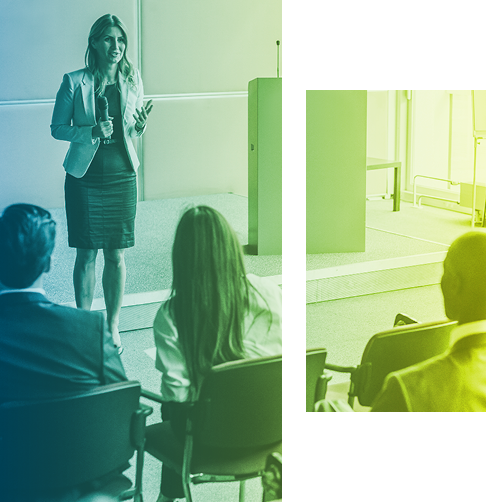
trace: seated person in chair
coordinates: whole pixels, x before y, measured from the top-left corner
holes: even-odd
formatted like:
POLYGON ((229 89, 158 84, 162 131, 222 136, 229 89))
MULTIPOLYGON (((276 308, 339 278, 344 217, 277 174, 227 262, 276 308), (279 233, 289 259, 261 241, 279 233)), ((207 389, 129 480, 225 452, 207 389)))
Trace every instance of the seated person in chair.
POLYGON ((0 403, 11 401, 20 401, 58 397, 70 393, 83 392, 98 386, 126 380, 125 372, 102 313, 92 312, 54 304, 46 298, 43 288, 43 277, 50 270, 51 256, 55 242, 55 224, 48 211, 30 204, 15 204, 6 208, 0 218, 0 403))
MULTIPOLYGON (((154 336, 157 349, 156 368, 162 372, 161 394, 164 400, 162 407, 162 417, 164 421, 169 420, 174 433, 180 440, 182 449, 185 430, 185 403, 197 400, 199 386, 206 373, 215 365, 234 360, 282 354, 281 335, 281 291, 278 285, 267 279, 251 274, 246 275, 242 249, 234 232, 226 220, 218 211, 206 206, 200 206, 186 210, 178 225, 172 251, 173 278, 171 298, 161 305, 154 322, 154 336)), ((184 497, 180 475, 163 465, 161 491, 158 502, 184 497)))
POLYGON ((465 234, 452 243, 444 262, 444 271, 441 282, 446 314, 451 320, 457 320, 458 324, 451 333, 450 348, 443 354, 418 364, 390 374, 385 381, 384 386, 370 411, 379 412, 486 412, 486 234, 479 231, 465 234))

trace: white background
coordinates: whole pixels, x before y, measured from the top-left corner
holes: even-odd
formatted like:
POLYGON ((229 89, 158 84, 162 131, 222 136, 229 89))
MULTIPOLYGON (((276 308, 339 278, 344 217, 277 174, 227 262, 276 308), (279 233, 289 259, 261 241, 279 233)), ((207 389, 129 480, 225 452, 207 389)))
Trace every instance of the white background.
POLYGON ((415 501, 484 500, 484 418, 477 414, 308 414, 304 413, 305 290, 305 90, 310 89, 485 89, 486 67, 484 63, 484 4, 477 2, 446 3, 432 2, 337 2, 284 0, 282 53, 285 64, 283 121, 284 125, 283 140, 284 253, 283 262, 284 284, 284 500, 288 502, 332 500, 341 502, 363 500, 390 502, 415 501))

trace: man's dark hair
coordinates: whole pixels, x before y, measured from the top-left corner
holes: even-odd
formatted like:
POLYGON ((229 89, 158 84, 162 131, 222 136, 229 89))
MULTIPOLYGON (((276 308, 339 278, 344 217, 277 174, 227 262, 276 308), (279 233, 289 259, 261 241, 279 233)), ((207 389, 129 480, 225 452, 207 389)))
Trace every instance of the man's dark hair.
POLYGON ((55 242, 56 225, 49 212, 38 206, 27 204, 15 204, 6 208, 0 218, 0 281, 5 287, 22 289, 31 286, 42 273, 48 271, 50 266, 50 259, 55 242))

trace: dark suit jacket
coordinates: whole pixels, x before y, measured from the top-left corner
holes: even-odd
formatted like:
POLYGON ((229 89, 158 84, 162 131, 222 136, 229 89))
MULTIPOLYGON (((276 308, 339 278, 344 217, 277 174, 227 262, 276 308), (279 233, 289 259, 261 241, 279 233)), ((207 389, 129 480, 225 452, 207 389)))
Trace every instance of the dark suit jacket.
POLYGON ((39 293, 33 292, 16 292, 0 295, 0 402, 50 398, 72 393, 77 393, 89 390, 97 386, 127 380, 120 358, 115 348, 102 313, 98 312, 90 312, 52 303, 39 293))
POLYGON ((486 333, 468 335, 460 339, 447 351, 443 354, 418 364, 390 374, 387 379, 371 410, 373 412, 486 412, 486 333))

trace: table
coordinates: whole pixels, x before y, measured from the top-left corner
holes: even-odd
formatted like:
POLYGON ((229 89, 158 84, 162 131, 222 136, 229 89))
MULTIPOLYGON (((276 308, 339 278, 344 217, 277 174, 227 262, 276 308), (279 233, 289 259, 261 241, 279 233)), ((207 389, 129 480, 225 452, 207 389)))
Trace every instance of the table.
POLYGON ((369 170, 395 168, 394 178, 393 211, 400 211, 400 193, 401 171, 401 161, 396 161, 384 159, 377 158, 367 157, 366 162, 366 169, 369 170))

